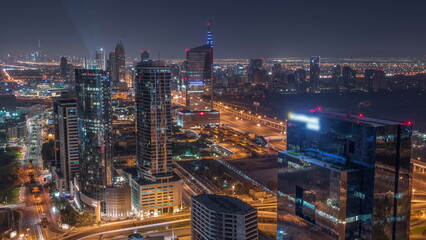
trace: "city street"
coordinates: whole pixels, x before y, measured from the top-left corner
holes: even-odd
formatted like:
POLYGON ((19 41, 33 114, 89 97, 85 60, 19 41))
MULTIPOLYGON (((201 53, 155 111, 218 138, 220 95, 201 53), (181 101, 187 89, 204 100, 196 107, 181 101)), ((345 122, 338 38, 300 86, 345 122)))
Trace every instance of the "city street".
POLYGON ((55 220, 58 217, 52 217, 51 212, 50 197, 47 189, 40 189, 39 186, 43 184, 46 177, 46 172, 42 170, 43 168, 43 164, 41 156, 41 147, 44 137, 43 125, 47 117, 46 113, 29 118, 27 122, 28 136, 25 148, 25 157, 23 165, 24 170, 20 173, 19 178, 25 187, 21 188, 21 203, 14 205, 14 208, 22 213, 22 217, 20 223, 21 226, 20 231, 32 239, 50 239, 50 231, 61 233, 55 227, 55 220), (42 218, 46 218, 49 224, 42 224, 42 218), (33 177, 29 178, 31 174, 33 177))
MULTIPOLYGON (((284 136, 280 130, 271 127, 260 125, 260 126, 256 123, 252 121, 244 119, 239 118, 234 114, 228 112, 222 111, 221 114, 221 123, 248 133, 265 137, 266 138, 273 136, 284 136)), ((276 140, 274 141, 269 141, 269 145, 277 150, 282 150, 286 149, 286 145, 285 141, 281 140, 276 140)))

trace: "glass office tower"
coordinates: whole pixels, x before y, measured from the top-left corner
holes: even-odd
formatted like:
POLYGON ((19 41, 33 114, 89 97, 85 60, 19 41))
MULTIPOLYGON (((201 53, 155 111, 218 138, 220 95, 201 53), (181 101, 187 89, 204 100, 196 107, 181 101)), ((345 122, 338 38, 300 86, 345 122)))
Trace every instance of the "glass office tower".
POLYGON ((280 166, 278 176, 278 220, 277 235, 278 239, 320 239, 324 240, 363 239, 403 240, 409 238, 409 222, 410 218, 412 170, 410 161, 411 141, 411 126, 404 123, 346 114, 327 112, 316 109, 307 113, 290 113, 288 124, 288 151, 279 152, 278 161, 280 166))
POLYGON ((106 187, 112 184, 111 135, 111 88, 108 74, 104 70, 82 69, 76 69, 76 83, 79 145, 80 157, 80 178, 81 192, 85 195, 91 198, 102 201, 105 199, 104 193, 106 187))
POLYGON ((211 81, 213 58, 213 49, 211 45, 207 44, 205 45, 193 48, 187 50, 187 58, 185 66, 186 72, 185 82, 186 90, 187 109, 192 111, 195 110, 208 110, 212 109, 211 104, 203 104, 200 100, 203 95, 211 95, 212 91, 212 81, 211 81))
POLYGON ((208 24, 206 45, 204 45, 186 50, 186 57, 185 68, 186 74, 184 80, 186 91, 186 102, 187 110, 191 111, 206 110, 212 110, 213 92, 212 72, 213 58, 213 41, 212 34, 210 30, 210 24, 208 24), (200 101, 203 95, 207 96, 211 99, 207 102, 200 101))
POLYGON ((218 125, 220 122, 220 112, 213 110, 213 103, 214 87, 212 74, 213 60, 213 43, 212 34, 210 30, 210 24, 208 24, 206 45, 204 45, 186 50, 187 57, 184 65, 185 67, 184 87, 186 95, 186 109, 178 113, 178 125, 185 129, 202 127, 207 125, 214 126, 218 125))

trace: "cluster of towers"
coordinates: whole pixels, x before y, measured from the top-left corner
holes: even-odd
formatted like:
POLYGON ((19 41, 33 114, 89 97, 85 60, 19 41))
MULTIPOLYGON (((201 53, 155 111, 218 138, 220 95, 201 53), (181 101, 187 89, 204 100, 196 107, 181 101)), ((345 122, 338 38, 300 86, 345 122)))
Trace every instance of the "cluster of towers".
MULTIPOLYGON (((170 90, 171 70, 162 60, 150 60, 148 51, 141 51, 141 61, 134 67, 134 79, 136 122, 135 128, 137 154, 136 152, 137 167, 132 170, 124 170, 121 174, 126 183, 116 181, 117 172, 113 165, 112 158, 113 145, 112 134, 112 93, 126 77, 125 53, 123 45, 120 40, 114 51, 110 53, 107 60, 104 49, 96 52, 94 58, 85 59, 84 68, 75 70, 75 97, 67 96, 55 99, 55 121, 57 128, 57 174, 63 182, 61 189, 74 195, 83 207, 94 208, 98 218, 102 215, 113 217, 123 216, 133 213, 160 213, 177 211, 181 204, 181 180, 172 172, 172 152, 171 148, 172 138, 171 89, 170 90), (155 194, 156 198, 168 199, 167 204, 158 205, 157 201, 144 201, 147 187, 154 189, 168 188, 169 192, 163 193, 162 189, 155 194)), ((187 51, 186 76, 187 95, 195 86, 202 85, 201 94, 194 94, 194 101, 207 92, 211 93, 211 73, 213 58, 213 44, 210 30, 208 30, 207 44, 187 51)))

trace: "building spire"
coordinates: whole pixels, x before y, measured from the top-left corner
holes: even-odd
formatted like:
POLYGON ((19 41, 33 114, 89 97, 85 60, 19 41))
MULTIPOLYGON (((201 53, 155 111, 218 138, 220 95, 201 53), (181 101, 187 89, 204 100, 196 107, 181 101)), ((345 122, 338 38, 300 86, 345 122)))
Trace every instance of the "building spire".
POLYGON ((206 44, 211 46, 212 48, 213 46, 213 42, 212 35, 210 29, 211 24, 209 23, 207 23, 207 39, 206 44))

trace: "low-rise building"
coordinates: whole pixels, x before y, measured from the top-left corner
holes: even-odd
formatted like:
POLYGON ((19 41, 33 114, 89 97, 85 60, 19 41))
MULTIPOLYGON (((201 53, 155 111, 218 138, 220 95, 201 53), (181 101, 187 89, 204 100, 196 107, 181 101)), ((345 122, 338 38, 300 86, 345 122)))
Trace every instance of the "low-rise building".
POLYGON ((124 170, 126 180, 130 182, 131 190, 131 203, 133 211, 142 217, 147 217, 160 215, 164 213, 171 213, 180 211, 182 207, 182 180, 174 175, 161 177, 157 177, 155 181, 140 179, 137 174, 136 168, 128 168, 124 170))
POLYGON ((181 127, 186 129, 205 126, 209 125, 212 126, 216 126, 220 124, 220 112, 214 110, 202 111, 195 111, 185 110, 183 111, 179 111, 177 117, 177 124, 181 127))

